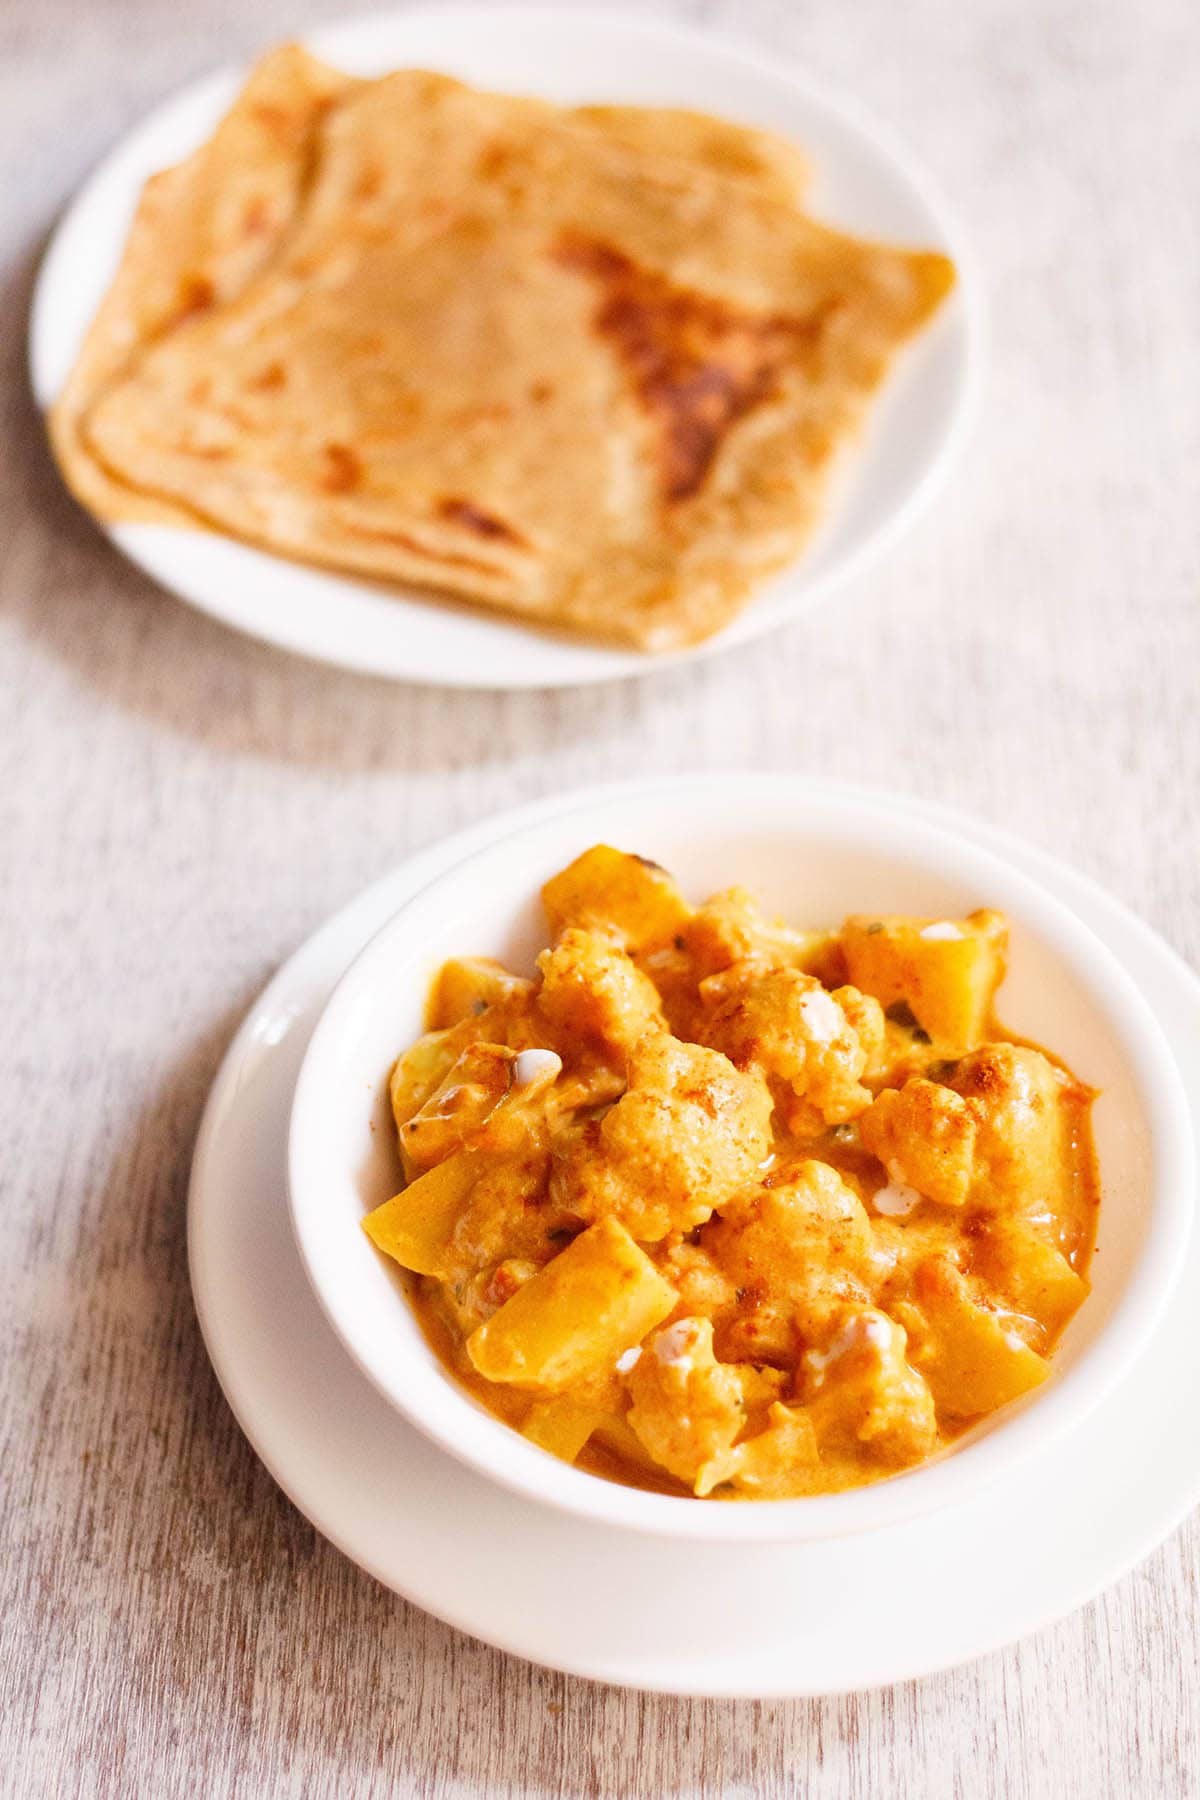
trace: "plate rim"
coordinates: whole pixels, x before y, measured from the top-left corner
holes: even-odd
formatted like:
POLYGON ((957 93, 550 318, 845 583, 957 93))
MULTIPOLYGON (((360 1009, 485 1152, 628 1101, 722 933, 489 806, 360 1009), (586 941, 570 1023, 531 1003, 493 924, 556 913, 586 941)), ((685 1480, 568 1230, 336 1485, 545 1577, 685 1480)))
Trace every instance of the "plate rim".
MULTIPOLYGON (((467 826, 420 850, 369 884, 316 927, 278 969, 249 1010, 230 1043, 206 1101, 195 1146, 188 1191, 188 1261, 201 1335, 226 1401, 256 1454, 298 1511, 343 1554, 394 1593, 464 1633, 527 1661, 538 1662, 538 1652, 450 1606, 438 1604, 398 1585, 373 1556, 362 1554, 339 1528, 331 1528, 300 1499, 297 1485, 258 1444, 227 1381, 197 1274, 201 1188, 219 1114, 236 1091, 245 1054, 254 1046, 258 1022, 303 973, 305 962, 373 900, 399 886, 405 871, 422 886, 431 872, 454 867, 451 850, 476 848, 517 825, 569 809, 566 803, 660 784, 672 777, 650 777, 643 780, 608 782, 531 802, 467 826)), ((744 1685, 698 1680, 686 1672, 677 1681, 646 1673, 631 1675, 615 1666, 557 1656, 546 1665, 580 1678, 643 1691, 719 1699, 786 1698, 867 1691, 954 1668, 1024 1639, 1073 1613, 1126 1576, 1178 1529, 1200 1501, 1200 1462, 1186 1489, 1134 1534, 1133 1548, 1123 1550, 1116 1566, 1071 1584, 1065 1597, 1038 1609, 1018 1631, 982 1632, 945 1656, 869 1677, 861 1683, 744 1685)), ((1016 857, 1024 868, 1049 885, 1062 880, 1089 909, 1086 923, 1100 935, 1113 923, 1186 994, 1200 1018, 1200 977, 1186 960, 1124 902, 1047 850, 1004 829, 975 819, 961 810, 869 785, 807 777, 783 770, 769 772, 823 792, 871 795, 962 832, 999 855, 1016 857)), ((1179 1306, 1198 1271, 1186 1268, 1169 1306, 1179 1306)), ((1161 1019, 1157 1000, 1149 1002, 1174 1052, 1176 1033, 1161 1019)), ((812 1545, 779 1546, 781 1555, 811 1552, 812 1545)), ((1127 947, 1111 951, 1132 972, 1127 947)), ((1121 1394, 1138 1373, 1136 1366, 1115 1392, 1121 1394)), ((1200 1258, 1194 1237, 1188 1261, 1200 1258)), ((748 782, 768 772, 746 771, 748 782)))
MULTIPOLYGON (((566 13, 542 0, 506 0, 498 6, 456 2, 444 7, 425 4, 316 22, 297 31, 295 40, 336 62, 338 41, 358 34, 460 30, 522 20, 617 33, 740 67, 763 82, 790 87, 802 104, 824 114, 871 149, 931 217, 940 247, 953 258, 958 277, 949 312, 932 327, 958 330, 961 365, 929 458, 912 486, 862 541, 808 578, 804 562, 819 545, 819 533, 838 518, 836 487, 816 541, 760 589, 725 629, 701 643, 654 655, 588 640, 466 605, 466 619, 530 644, 509 669, 492 670, 483 643, 478 660, 447 667, 445 654, 432 653, 416 671, 404 666, 401 632, 385 652, 368 642, 320 643, 321 629, 292 624, 288 610, 266 611, 226 590, 158 569, 152 546, 185 535, 177 526, 104 520, 76 502, 115 549, 158 589, 228 628, 311 662, 408 685, 494 693, 568 689, 664 673, 747 645, 796 622, 877 564, 932 505, 972 432, 979 411, 990 332, 979 265, 968 234, 942 188, 888 122, 836 83, 825 83, 789 55, 772 62, 762 48, 725 29, 697 28, 676 19, 642 16, 629 6, 585 5, 566 13)), ((223 105, 221 96, 253 66, 251 60, 224 63, 182 84, 134 119, 87 173, 60 213, 39 262, 26 333, 26 367, 36 406, 44 419, 58 391, 47 378, 53 300, 74 266, 67 259, 72 237, 106 191, 130 146, 189 104, 223 105)), ((208 534, 275 565, 292 561, 225 533, 208 534)), ((393 598, 405 606, 445 608, 439 599, 400 594, 393 598)), ((300 572, 355 581, 348 571, 327 571, 300 561, 300 572)), ((252 562, 243 580, 228 587, 254 591, 252 562)), ((332 595, 315 600, 321 612, 338 602, 332 595)))

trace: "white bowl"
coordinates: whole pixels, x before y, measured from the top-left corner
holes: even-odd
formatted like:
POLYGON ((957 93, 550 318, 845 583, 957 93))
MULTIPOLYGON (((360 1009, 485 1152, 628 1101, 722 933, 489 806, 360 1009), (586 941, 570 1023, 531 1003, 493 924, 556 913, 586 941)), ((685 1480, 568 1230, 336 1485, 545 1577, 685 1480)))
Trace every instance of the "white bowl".
POLYGON ((1152 1332, 1179 1270, 1191 1225, 1196 1168, 1185 1093, 1169 1047, 1134 983, 1095 935, 1035 882, 950 830, 892 811, 887 796, 778 776, 707 776, 629 784, 582 795, 568 810, 507 835, 444 873, 405 905, 350 966, 313 1031, 294 1095, 288 1153, 292 1216, 300 1252, 319 1300, 344 1345, 381 1392, 414 1424, 453 1455, 524 1495, 606 1523, 676 1536, 730 1542, 797 1540, 879 1527, 953 1502, 1082 1418, 1126 1371, 1152 1332), (805 923, 834 923, 856 910, 959 915, 984 904, 1004 910, 1012 923, 1009 972, 999 1000, 1005 1027, 1051 1048, 1100 1093, 1093 1116, 1103 1195, 1091 1294, 1060 1340, 1050 1379, 924 1466, 846 1493, 787 1501, 714 1503, 641 1492, 569 1466, 534 1446, 475 1402, 429 1349, 406 1296, 406 1276, 375 1250, 359 1226, 364 1214, 395 1190, 399 1173, 387 1100, 387 1075, 394 1056, 420 1033, 429 980, 444 958, 485 953, 527 973, 545 935, 538 902, 539 885, 578 853, 599 840, 643 853, 668 866, 693 901, 736 882, 754 889, 770 909, 805 923))

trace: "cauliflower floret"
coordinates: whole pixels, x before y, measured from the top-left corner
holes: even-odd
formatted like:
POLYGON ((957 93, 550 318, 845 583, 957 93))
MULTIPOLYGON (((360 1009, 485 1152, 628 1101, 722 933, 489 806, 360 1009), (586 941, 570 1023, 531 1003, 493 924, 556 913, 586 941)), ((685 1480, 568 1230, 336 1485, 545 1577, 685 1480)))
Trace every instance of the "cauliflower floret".
POLYGON ((960 1207, 966 1202, 971 1183, 977 1125, 964 1099, 950 1088, 917 1077, 906 1082, 903 1088, 882 1091, 858 1123, 861 1145, 885 1165, 890 1182, 915 1190, 920 1195, 942 1206, 960 1207))
POLYGON ((769 1406, 765 1428, 706 1464, 698 1473, 696 1491, 706 1493, 726 1482, 742 1493, 758 1498, 773 1498, 802 1493, 814 1486, 810 1477, 818 1465, 818 1445, 812 1420, 805 1409, 776 1402, 769 1406))
POLYGON ((882 1311, 868 1309, 851 1313, 823 1349, 808 1350, 802 1362, 807 1376, 805 1401, 820 1443, 853 1440, 870 1446, 883 1460, 900 1466, 928 1456, 938 1440, 934 1399, 924 1379, 906 1360, 907 1339, 903 1328, 882 1311))
POLYGON ((627 1055, 649 1030, 666 1031, 666 1022, 656 988, 613 938, 602 931, 573 926, 564 931, 554 947, 543 952, 537 960, 543 979, 537 1006, 557 1044, 568 1054, 583 1048, 596 1056, 627 1055))
POLYGON ((703 1245, 684 1239, 667 1247, 658 1259, 660 1268, 665 1277, 679 1293, 681 1305, 686 1313, 706 1316, 714 1321, 733 1312, 737 1303, 734 1283, 703 1245))
POLYGON ((549 1260, 578 1228, 576 1222, 549 1203, 546 1192, 549 1158, 543 1146, 532 1139, 523 1150, 480 1159, 478 1175, 452 1232, 448 1248, 448 1278, 460 1280, 514 1257, 539 1265, 549 1260))
POLYGON ((722 1340, 722 1353, 753 1359, 792 1358, 799 1338, 820 1336, 849 1303, 867 1304, 888 1271, 888 1262, 876 1245, 871 1224, 854 1190, 828 1165, 812 1159, 789 1171, 786 1181, 742 1193, 703 1232, 703 1246, 737 1289, 743 1311, 722 1340))
POLYGON ((736 1189, 754 1178, 770 1150, 771 1099, 764 1080, 755 1072, 741 1073, 719 1052, 677 1040, 664 1033, 651 1033, 642 1040, 629 1061, 627 1091, 604 1115, 561 1137, 556 1144, 551 1194, 561 1206, 587 1222, 606 1216, 622 1222, 636 1240, 653 1243, 673 1232, 684 1233, 705 1222, 736 1189))
POLYGON ((795 967, 825 975, 833 965, 835 980, 842 975, 836 935, 829 932, 796 930, 764 916, 747 889, 734 888, 717 895, 696 910, 683 929, 684 944, 699 980, 751 958, 764 967, 795 967))
POLYGON ((624 1379, 632 1400, 627 1422, 655 1461, 703 1496, 721 1476, 715 1473, 706 1485, 701 1472, 731 1449, 745 1421, 741 1382, 736 1371, 717 1362, 713 1353, 711 1320, 685 1317, 653 1333, 624 1379))
POLYGON ((865 1057, 864 1074, 867 1078, 874 1074, 880 1063, 886 1047, 886 1027, 884 1014, 878 1000, 851 985, 843 985, 832 989, 832 996, 841 1009, 850 1027, 856 1034, 865 1057))
POLYGON ((1069 1185, 1070 1124, 1066 1102, 1072 1083, 1044 1055, 1033 1049, 1002 1042, 982 1047, 959 1060, 947 1083, 962 1098, 977 1127, 971 1201, 1001 1207, 1014 1213, 1045 1210, 1047 1196, 1065 1191, 1069 1185))
POLYGON ((849 988, 830 993, 814 978, 794 969, 762 969, 754 963, 741 963, 702 984, 701 995, 715 1006, 702 1034, 705 1041, 724 1051, 738 1067, 759 1066, 771 1080, 790 1131, 810 1131, 854 1118, 870 1104, 871 1095, 860 1079, 884 1029, 879 1004, 849 988))

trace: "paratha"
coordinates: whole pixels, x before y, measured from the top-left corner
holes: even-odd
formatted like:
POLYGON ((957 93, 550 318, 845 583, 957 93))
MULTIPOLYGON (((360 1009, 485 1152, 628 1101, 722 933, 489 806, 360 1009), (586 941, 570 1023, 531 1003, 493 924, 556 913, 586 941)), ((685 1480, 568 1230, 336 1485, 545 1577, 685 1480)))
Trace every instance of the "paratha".
MULTIPOLYGON (((323 63, 296 44, 284 44, 261 58, 210 139, 185 161, 152 177, 143 189, 121 260, 50 420, 52 444, 76 498, 101 515, 197 525, 197 517, 175 504, 140 493, 98 463, 79 434, 79 423, 98 394, 132 368, 139 354, 197 313, 225 303, 270 261, 296 219, 318 164, 321 125, 333 106, 366 84, 323 63)), ((781 199, 798 199, 807 181, 807 163, 798 148, 775 134, 684 109, 598 105, 571 109, 570 116, 599 133, 650 154, 671 156, 753 184, 781 199)), ((552 115, 561 110, 545 102, 512 98, 507 108, 552 115)))
POLYGON ((117 273, 93 321, 68 380, 50 415, 52 444, 71 489, 85 505, 104 516, 153 518, 165 522, 196 523, 192 516, 175 505, 141 495, 100 466, 80 439, 79 424, 97 395, 131 369, 146 345, 164 338, 197 313, 225 303, 272 257, 294 221, 315 167, 314 147, 320 122, 335 102, 362 84, 323 64, 296 45, 284 45, 261 60, 212 136, 187 160, 152 177, 143 190, 117 273))
POLYGON ((279 553, 475 599, 538 621, 659 650, 698 641, 722 627, 763 577, 795 556, 817 522, 831 462, 855 430, 898 348, 928 319, 954 278, 945 257, 863 243, 816 223, 759 182, 648 149, 546 105, 489 95, 439 77, 403 72, 349 92, 324 113, 315 172, 291 227, 273 257, 228 300, 177 324, 98 397, 78 427, 92 457, 129 486, 279 553))
POLYGON ((809 162, 799 147, 776 134, 689 109, 604 105, 587 105, 570 110, 571 122, 584 124, 633 150, 699 165, 724 178, 748 182, 760 192, 783 203, 799 203, 809 184, 809 162))

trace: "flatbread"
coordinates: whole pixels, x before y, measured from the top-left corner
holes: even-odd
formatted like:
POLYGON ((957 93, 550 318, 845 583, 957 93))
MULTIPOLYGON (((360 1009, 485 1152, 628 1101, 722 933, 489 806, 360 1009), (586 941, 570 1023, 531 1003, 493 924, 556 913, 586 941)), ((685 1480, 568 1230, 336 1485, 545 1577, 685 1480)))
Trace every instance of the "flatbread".
POLYGON ((571 122, 585 124, 627 147, 657 157, 686 162, 731 180, 748 182, 766 196, 788 205, 800 202, 809 184, 809 163, 801 149, 783 136, 688 109, 601 105, 589 105, 571 110, 571 122))
POLYGON ((269 263, 224 305, 196 313, 155 344, 85 414, 79 432, 93 458, 130 486, 281 554, 468 596, 536 620, 658 650, 697 641, 723 626, 759 580, 795 556, 814 526, 835 451, 852 436, 899 346, 928 318, 954 279, 945 257, 861 243, 821 226, 750 181, 646 150, 539 104, 479 93, 443 78, 406 72, 363 87, 325 113, 318 163, 300 214, 269 263))
POLYGON ((79 424, 98 394, 130 370, 146 346, 167 336, 193 316, 228 301, 271 260, 294 222, 315 169, 314 147, 321 120, 336 102, 363 84, 323 64, 296 45, 284 45, 260 61, 212 137, 185 161, 152 177, 143 190, 118 271, 88 331, 80 355, 50 415, 50 439, 75 497, 103 517, 135 517, 195 525, 194 516, 178 507, 140 495, 98 464, 79 437, 79 424))
MULTIPOLYGON (((140 354, 198 312, 224 305, 269 263, 297 219, 318 166, 321 128, 332 108, 367 84, 324 64, 296 44, 284 44, 260 59, 211 138, 185 161, 152 177, 144 187, 116 276, 87 333, 81 352, 50 417, 51 444, 75 496, 100 516, 197 526, 202 521, 180 504, 141 493, 98 462, 80 433, 80 422, 100 392, 131 370, 140 354)), ((645 152, 699 164, 784 199, 797 199, 807 180, 807 163, 798 148, 779 136, 684 109, 624 106, 570 108, 570 117, 604 136, 645 152)), ((506 110, 554 117, 562 110, 542 101, 511 98, 506 110)), ((421 75, 408 78, 423 87, 449 78, 421 75)))

